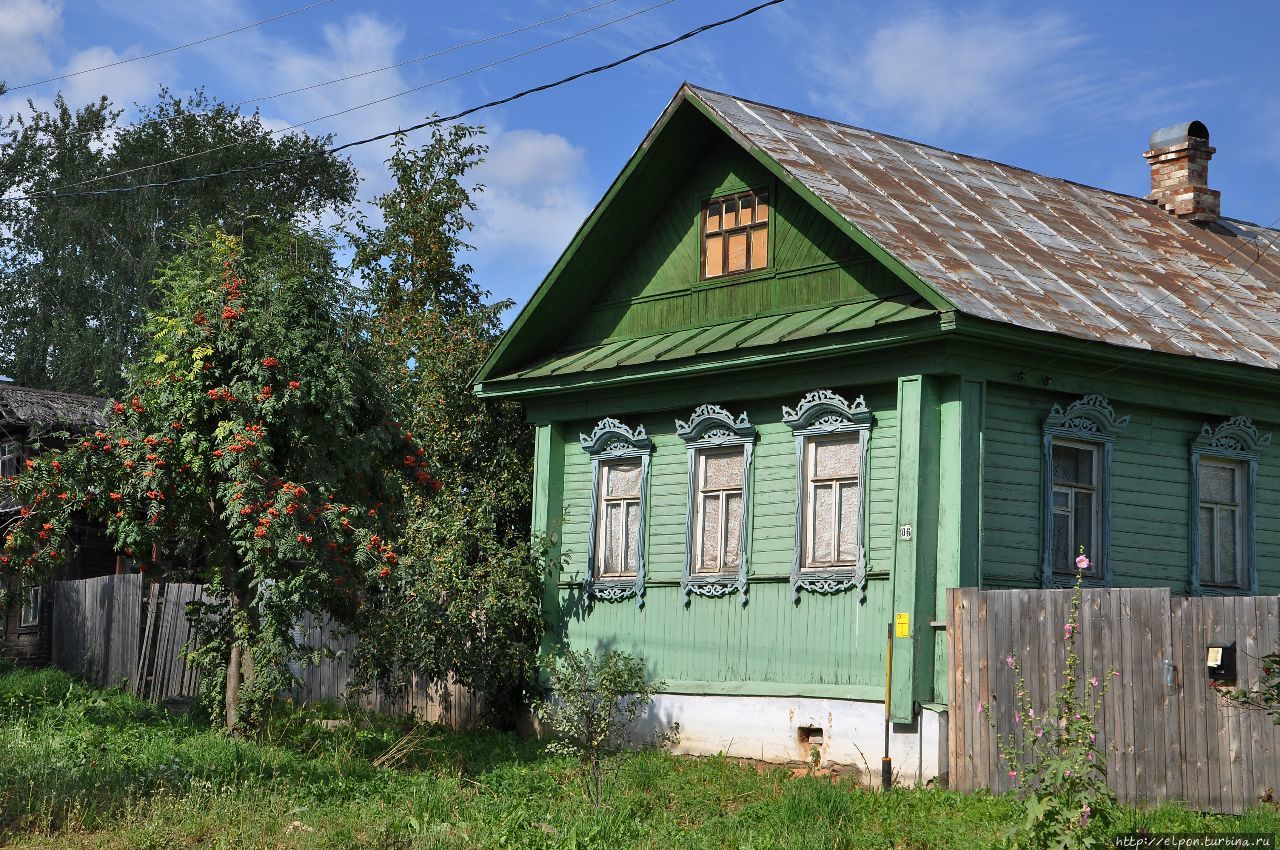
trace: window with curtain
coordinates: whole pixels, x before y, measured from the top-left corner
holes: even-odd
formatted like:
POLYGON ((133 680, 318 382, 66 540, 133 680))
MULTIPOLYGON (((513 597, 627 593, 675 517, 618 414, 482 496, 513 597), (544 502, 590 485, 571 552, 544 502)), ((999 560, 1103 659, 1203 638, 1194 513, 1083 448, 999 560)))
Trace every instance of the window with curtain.
POLYGON ((696 458, 697 496, 694 503, 694 523, 695 535, 693 572, 697 574, 715 574, 735 572, 740 568, 746 458, 741 446, 727 449, 699 449, 696 458))

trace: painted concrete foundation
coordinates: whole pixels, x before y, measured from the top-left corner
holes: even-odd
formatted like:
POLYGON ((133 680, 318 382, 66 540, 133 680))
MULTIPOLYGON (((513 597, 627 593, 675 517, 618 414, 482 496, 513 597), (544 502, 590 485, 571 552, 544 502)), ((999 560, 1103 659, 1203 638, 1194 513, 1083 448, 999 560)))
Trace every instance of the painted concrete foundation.
MULTIPOLYGON (((884 705, 879 702, 791 697, 722 696, 656 694, 637 731, 649 737, 679 723, 679 740, 672 751, 689 755, 722 755, 776 763, 809 762, 813 748, 817 747, 822 767, 839 766, 871 775, 878 782, 884 746, 884 705)), ((897 782, 917 785, 937 778, 946 771, 947 728, 946 711, 921 708, 912 724, 892 724, 889 749, 897 782)))

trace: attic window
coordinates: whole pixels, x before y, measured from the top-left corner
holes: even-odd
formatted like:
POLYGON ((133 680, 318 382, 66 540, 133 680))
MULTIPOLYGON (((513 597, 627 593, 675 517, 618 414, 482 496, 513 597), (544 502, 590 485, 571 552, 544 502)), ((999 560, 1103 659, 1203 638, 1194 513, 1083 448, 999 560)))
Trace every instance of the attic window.
POLYGON ((763 268, 768 265, 769 193, 759 189, 710 200, 704 206, 702 217, 703 230, 702 249, 702 279, 708 279, 763 268))

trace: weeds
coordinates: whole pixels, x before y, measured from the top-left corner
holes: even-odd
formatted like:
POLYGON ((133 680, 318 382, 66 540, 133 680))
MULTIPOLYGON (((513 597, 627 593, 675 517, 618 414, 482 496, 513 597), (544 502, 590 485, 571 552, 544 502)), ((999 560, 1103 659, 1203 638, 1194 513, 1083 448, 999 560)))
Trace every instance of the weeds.
MULTIPOLYGON (((486 848, 521 850, 624 850, 628 848, 863 848, 985 848, 993 845, 1021 812, 1014 799, 921 790, 871 791, 827 778, 793 777, 789 769, 758 770, 724 757, 686 760, 655 751, 609 755, 610 789, 599 810, 584 804, 573 759, 548 755, 540 744, 495 731, 461 733, 432 728, 394 769, 376 769, 370 761, 404 736, 403 723, 336 706, 295 709, 280 705, 254 740, 233 740, 194 717, 176 717, 117 692, 86 687, 54 671, 0 671, 0 845, 28 848, 93 848, 97 850, 171 850, 178 847, 432 850, 486 848)), ((1170 806, 1149 813, 1118 808, 1115 831, 1277 831, 1280 815, 1274 807, 1259 808, 1240 818, 1196 814, 1170 806)))

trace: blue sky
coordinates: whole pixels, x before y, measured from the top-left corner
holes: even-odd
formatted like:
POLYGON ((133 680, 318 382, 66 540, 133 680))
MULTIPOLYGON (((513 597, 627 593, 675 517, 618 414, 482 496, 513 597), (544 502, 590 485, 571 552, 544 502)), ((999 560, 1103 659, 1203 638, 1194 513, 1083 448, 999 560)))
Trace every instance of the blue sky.
MULTIPOLYGON (((1118 191, 1145 195, 1148 175, 1141 154, 1151 130, 1191 118, 1206 122, 1217 150, 1209 181, 1223 193, 1223 214, 1267 224, 1280 218, 1280 62, 1275 59, 1280 3, 1086 2, 886 3, 790 0, 746 20, 621 68, 473 117, 488 127, 491 154, 476 179, 485 184, 473 234, 475 278, 498 297, 527 298, 683 80, 747 97, 1118 191)), ((284 20, 179 52, 12 93, 0 101, 5 115, 22 108, 28 96, 45 105, 60 87, 74 105, 106 93, 122 105, 151 102, 161 83, 182 94, 198 86, 229 102, 265 96, 428 54, 593 5, 599 0, 547 0, 402 3, 385 0, 334 0, 284 20)), ((170 47, 306 5, 307 0, 120 0, 0 0, 0 79, 16 85, 170 47)), ((307 127, 344 141, 419 121, 432 112, 447 113, 603 62, 751 6, 751 0, 670 0, 657 8, 512 61, 307 127)), ((647 8, 660 0, 617 0, 535 29, 338 85, 256 103, 270 127, 281 128, 451 76, 647 8)), ((354 151, 366 197, 387 188, 382 145, 354 151)))

